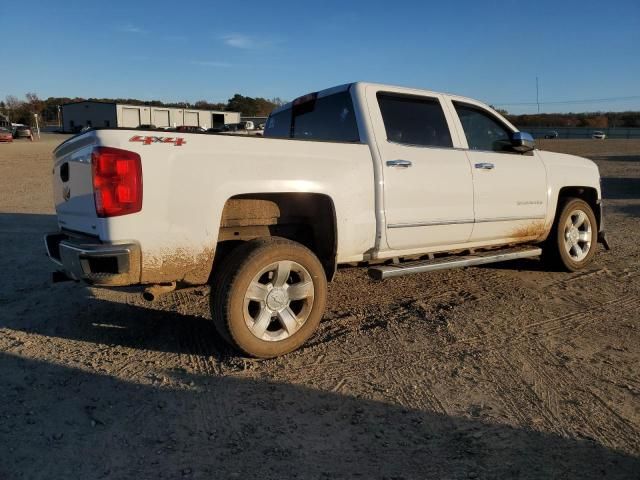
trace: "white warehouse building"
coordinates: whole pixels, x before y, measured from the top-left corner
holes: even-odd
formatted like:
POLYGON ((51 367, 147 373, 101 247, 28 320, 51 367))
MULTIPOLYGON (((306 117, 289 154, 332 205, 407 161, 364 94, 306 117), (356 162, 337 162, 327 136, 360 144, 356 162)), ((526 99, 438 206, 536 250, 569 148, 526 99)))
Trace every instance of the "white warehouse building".
POLYGON ((86 127, 108 127, 135 128, 141 125, 154 125, 158 127, 199 126, 205 129, 240 122, 240 112, 202 110, 183 108, 132 105, 95 101, 84 101, 64 104, 61 108, 63 129, 66 132, 74 132, 86 127))

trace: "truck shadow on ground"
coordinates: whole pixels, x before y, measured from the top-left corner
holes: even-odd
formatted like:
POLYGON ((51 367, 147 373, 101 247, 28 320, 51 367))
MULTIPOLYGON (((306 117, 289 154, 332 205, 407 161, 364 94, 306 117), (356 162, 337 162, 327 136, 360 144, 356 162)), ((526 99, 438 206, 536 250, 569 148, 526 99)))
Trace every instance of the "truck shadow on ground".
POLYGON ((181 313, 171 309, 158 309, 107 300, 100 300, 87 295, 83 297, 80 290, 74 302, 75 307, 56 319, 50 318, 46 325, 31 327, 29 331, 54 338, 63 338, 91 343, 96 345, 117 346, 143 351, 152 351, 210 356, 220 359, 237 356, 236 352, 227 345, 218 334, 211 320, 193 315, 181 313))
MULTIPOLYGON (((520 259, 497 263, 481 265, 477 268, 493 270, 500 270, 516 272, 537 272, 549 274, 556 274, 566 276, 571 274, 560 265, 545 261, 541 258, 532 258, 528 259, 520 259)), ((599 255, 607 253, 602 245, 598 244, 597 246, 595 263, 586 269, 599 268, 599 255)))
POLYGON ((589 439, 568 438, 524 428, 515 428, 476 418, 460 418, 288 384, 228 376, 181 375, 166 385, 143 384, 73 368, 48 363, 0 352, 1 407, 0 444, 4 455, 0 468, 1 478, 33 478, 45 472, 48 478, 327 478, 631 478, 640 471, 640 458, 604 447, 589 439))
POLYGON ((537 257, 532 258, 527 258, 487 264, 476 267, 482 269, 497 270, 520 271, 533 272, 545 272, 549 273, 560 272, 560 269, 545 262, 537 257))

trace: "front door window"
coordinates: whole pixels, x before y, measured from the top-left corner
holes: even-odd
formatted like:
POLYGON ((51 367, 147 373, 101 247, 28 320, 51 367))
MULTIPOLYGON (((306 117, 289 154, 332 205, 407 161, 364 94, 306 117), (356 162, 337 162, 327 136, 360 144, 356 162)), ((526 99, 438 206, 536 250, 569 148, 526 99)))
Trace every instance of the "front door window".
POLYGON ((486 112, 476 107, 464 103, 454 102, 455 108, 461 122, 467 141, 470 150, 494 151, 499 152, 508 152, 513 153, 511 146, 511 131, 504 125, 495 118, 486 112))

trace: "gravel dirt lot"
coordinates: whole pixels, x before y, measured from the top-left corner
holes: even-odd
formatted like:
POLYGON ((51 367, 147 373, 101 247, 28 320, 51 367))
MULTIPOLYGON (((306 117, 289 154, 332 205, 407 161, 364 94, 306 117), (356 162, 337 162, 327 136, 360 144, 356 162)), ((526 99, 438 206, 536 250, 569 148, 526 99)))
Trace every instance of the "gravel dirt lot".
POLYGON ((572 274, 545 270, 537 260, 417 275, 374 283, 362 268, 342 268, 330 288, 329 309, 317 333, 302 350, 272 361, 251 361, 235 355, 217 336, 209 319, 207 287, 177 291, 149 305, 134 290, 95 289, 72 283, 50 284, 51 265, 44 255, 41 233, 56 229, 50 182, 51 151, 64 137, 46 134, 40 142, 17 141, 0 147, 0 266, 4 274, 0 284, 0 479, 293 478, 385 478, 640 478, 640 140, 552 140, 540 143, 542 148, 590 156, 600 165, 606 202, 606 222, 614 250, 600 252, 588 270, 572 274))

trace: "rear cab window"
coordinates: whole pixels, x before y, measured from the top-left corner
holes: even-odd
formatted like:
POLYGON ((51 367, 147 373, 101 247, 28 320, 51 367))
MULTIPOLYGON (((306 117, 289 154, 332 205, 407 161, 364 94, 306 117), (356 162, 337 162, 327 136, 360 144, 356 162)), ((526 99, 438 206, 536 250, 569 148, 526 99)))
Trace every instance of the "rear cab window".
POLYGON ((277 138, 355 143, 360 141, 359 133, 351 93, 347 90, 325 96, 314 94, 307 95, 295 101, 289 106, 271 115, 268 120, 264 132, 264 137, 277 138))
POLYGON ((408 145, 447 148, 453 148, 452 138, 441 103, 437 98, 382 92, 378 92, 377 97, 388 141, 408 145))

